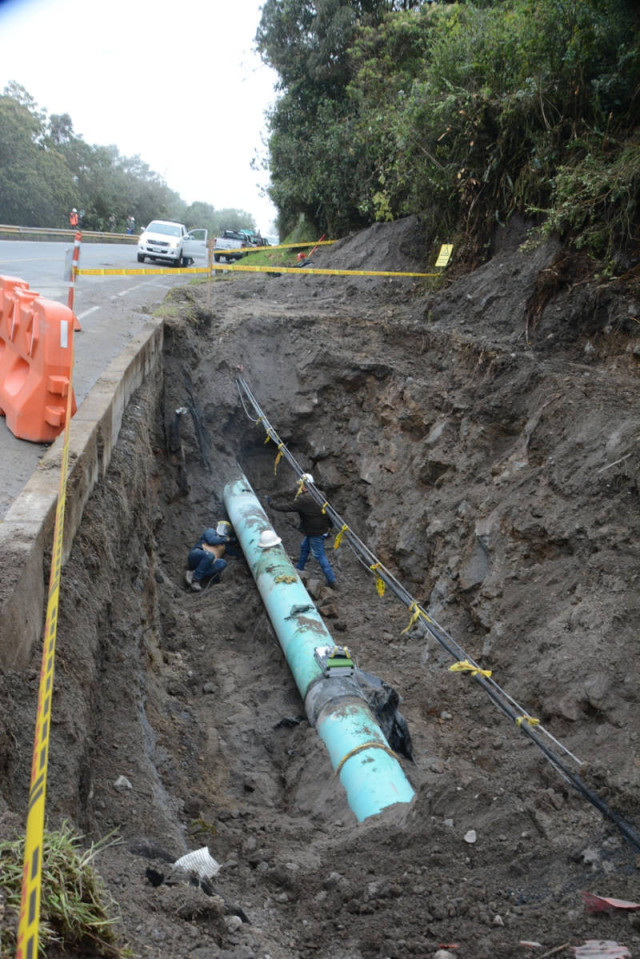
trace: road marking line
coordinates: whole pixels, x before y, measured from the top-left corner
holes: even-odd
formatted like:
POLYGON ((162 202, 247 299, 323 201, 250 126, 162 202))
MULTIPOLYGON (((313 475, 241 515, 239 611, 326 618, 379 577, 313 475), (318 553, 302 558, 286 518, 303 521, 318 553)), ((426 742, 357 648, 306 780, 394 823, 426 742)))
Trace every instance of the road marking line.
POLYGON ((94 306, 77 315, 78 320, 82 320, 96 311, 100 310, 100 306, 94 306))
POLYGON ((150 286, 158 285, 165 286, 167 285, 163 281, 163 277, 159 282, 157 281, 151 282, 147 281, 136 285, 120 292, 116 295, 121 297, 133 292, 135 292, 142 289, 146 289, 150 286))

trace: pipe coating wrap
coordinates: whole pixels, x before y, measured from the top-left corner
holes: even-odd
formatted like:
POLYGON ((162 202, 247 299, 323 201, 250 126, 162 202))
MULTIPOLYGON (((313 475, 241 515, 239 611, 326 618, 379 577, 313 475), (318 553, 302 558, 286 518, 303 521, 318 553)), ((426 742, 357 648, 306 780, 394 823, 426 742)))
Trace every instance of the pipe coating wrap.
POLYGON ((313 654, 317 646, 336 645, 281 543, 267 549, 259 547, 260 533, 273 528, 246 478, 239 472, 238 478, 225 486, 223 496, 228 515, 248 563, 312 724, 316 724, 320 736, 328 749, 332 765, 346 791, 349 805, 360 822, 394 803, 410 803, 415 795, 400 764, 388 745, 365 700, 356 695, 345 697, 343 684, 339 680, 327 679, 313 654), (321 712, 318 716, 306 704, 307 694, 323 688, 321 712), (335 683, 335 699, 330 695, 335 683))
POLYGON ((408 803, 412 801, 414 793, 398 761, 388 745, 365 701, 337 705, 331 712, 323 711, 317 722, 317 730, 328 750, 333 768, 338 771, 340 780, 346 791, 350 807, 360 821, 378 813, 384 808, 395 803, 408 803))

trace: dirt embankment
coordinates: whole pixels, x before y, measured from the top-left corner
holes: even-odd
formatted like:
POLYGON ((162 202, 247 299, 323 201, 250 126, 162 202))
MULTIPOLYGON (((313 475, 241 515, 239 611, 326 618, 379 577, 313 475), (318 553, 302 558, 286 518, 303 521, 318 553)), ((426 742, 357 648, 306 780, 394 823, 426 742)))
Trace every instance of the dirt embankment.
MULTIPOLYGON (((614 939, 637 951, 640 933, 633 914, 587 915, 580 890, 639 901, 638 856, 613 825, 572 789, 468 675, 451 672, 449 654, 409 623, 410 612, 391 595, 379 599, 373 579, 344 544, 331 554, 342 590, 327 597, 311 564, 309 586, 333 635, 353 648, 359 665, 395 687, 412 736, 415 763, 403 762, 417 799, 357 826, 318 735, 307 723, 299 696, 244 562, 231 560, 220 585, 193 595, 184 586, 185 555, 203 528, 221 517, 222 484, 238 460, 260 498, 294 486, 293 477, 240 402, 234 380, 240 368, 280 436, 354 530, 430 613, 497 682, 584 763, 580 771, 597 796, 637 824, 639 772, 638 620, 638 305, 623 287, 588 284, 552 245, 525 254, 508 235, 489 263, 437 293, 416 280, 225 276, 212 287, 175 291, 179 316, 166 324, 164 380, 148 383, 132 406, 107 480, 93 497, 63 580, 47 810, 52 825, 65 816, 93 840, 116 828, 123 839, 97 862, 122 912, 123 937, 139 956, 244 959, 368 959, 429 957, 445 946, 460 959, 504 959, 528 953, 521 940, 541 942, 540 953, 591 938, 614 939), (175 878, 169 862, 206 844, 221 866, 212 895, 175 878)), ((2 707, 0 827, 4 836, 23 831, 38 667, 36 654, 31 672, 1 678, 2 707)), ((316 256, 319 267, 424 271, 425 225, 415 218, 366 232, 316 256)), ((282 513, 272 517, 292 556, 300 535, 282 513)))

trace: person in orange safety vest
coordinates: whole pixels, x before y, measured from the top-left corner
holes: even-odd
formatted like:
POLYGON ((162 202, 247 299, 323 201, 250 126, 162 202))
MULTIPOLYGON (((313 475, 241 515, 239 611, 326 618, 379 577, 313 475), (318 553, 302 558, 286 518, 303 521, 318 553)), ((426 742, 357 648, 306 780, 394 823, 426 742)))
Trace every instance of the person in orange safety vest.
POLYGON ((72 229, 77 229, 79 221, 77 209, 73 208, 69 215, 69 222, 72 229))

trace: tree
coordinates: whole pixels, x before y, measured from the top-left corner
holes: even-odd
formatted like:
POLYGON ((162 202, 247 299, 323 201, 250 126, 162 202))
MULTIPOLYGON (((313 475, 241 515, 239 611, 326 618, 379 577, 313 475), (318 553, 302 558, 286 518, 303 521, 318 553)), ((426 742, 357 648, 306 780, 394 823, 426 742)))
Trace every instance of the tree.
POLYGON ((435 232, 465 234, 478 251, 488 247, 494 225, 518 211, 534 216, 599 253, 632 242, 639 235, 637 185, 640 175, 637 133, 640 74, 639 10, 630 0, 479 0, 468 3, 359 2, 344 0, 266 0, 257 40, 262 57, 280 72, 280 96, 269 117, 270 194, 277 208, 282 233, 302 214, 313 219, 321 232, 353 229, 374 221, 427 211, 435 232))
POLYGON ((122 157, 116 146, 92 146, 74 133, 72 119, 68 113, 46 115, 23 87, 11 81, 0 98, 0 222, 19 225, 68 228, 68 211, 73 207, 84 210, 83 225, 85 229, 104 231, 125 231, 126 218, 131 214, 142 227, 155 218, 167 218, 207 227, 214 233, 226 228, 253 227, 253 217, 242 211, 215 211, 209 204, 198 203, 189 208, 182 198, 138 156, 122 157), (201 212, 206 220, 200 221, 201 212))
POLYGON ((75 138, 71 117, 67 113, 59 115, 54 114, 49 118, 48 131, 48 137, 51 144, 57 146, 61 144, 69 142, 75 138))
POLYGON ((66 206, 67 198, 71 195, 72 183, 69 173, 59 155, 45 148, 46 134, 45 116, 36 110, 34 102, 22 87, 10 83, 0 101, 0 221, 7 223, 21 223, 25 225, 38 225, 44 222, 56 223, 61 206, 66 206))

